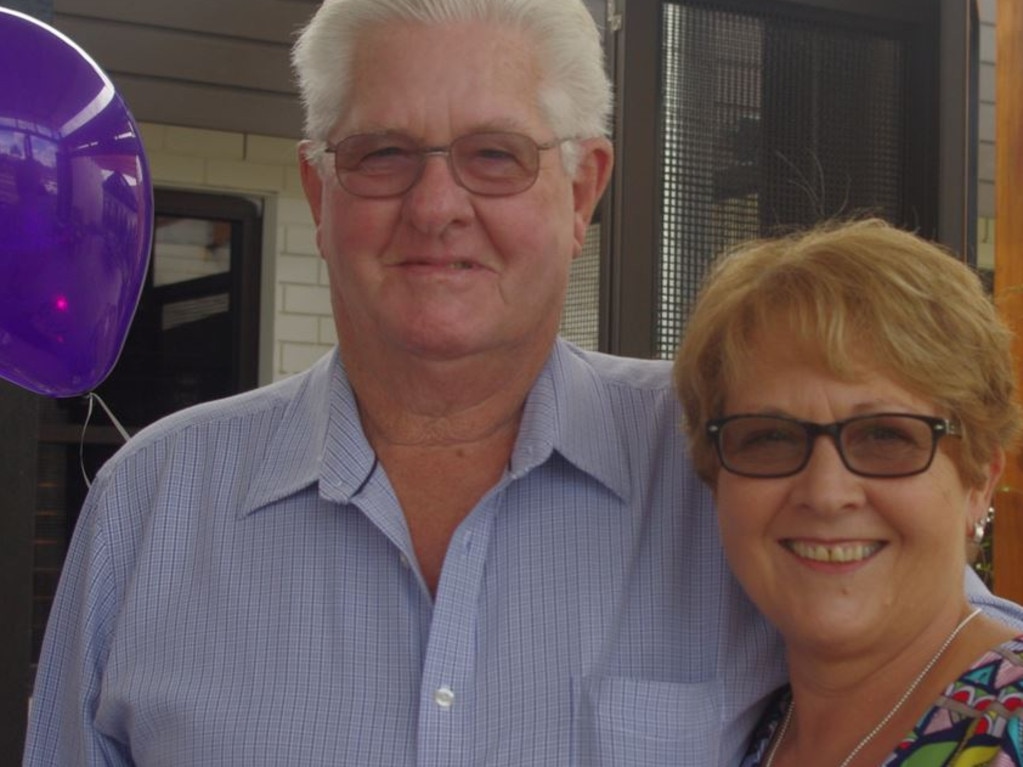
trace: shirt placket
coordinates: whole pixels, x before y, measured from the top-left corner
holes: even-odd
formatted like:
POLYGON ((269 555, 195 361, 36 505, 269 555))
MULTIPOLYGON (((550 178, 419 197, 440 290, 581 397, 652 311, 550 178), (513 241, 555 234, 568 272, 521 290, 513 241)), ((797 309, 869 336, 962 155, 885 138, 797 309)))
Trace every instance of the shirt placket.
POLYGON ((478 647, 477 636, 480 597, 493 518, 500 492, 496 490, 486 497, 455 532, 448 549, 437 593, 420 688, 417 760, 420 767, 469 767, 474 765, 473 745, 475 741, 474 724, 477 719, 476 707, 486 703, 478 699, 474 683, 478 647))

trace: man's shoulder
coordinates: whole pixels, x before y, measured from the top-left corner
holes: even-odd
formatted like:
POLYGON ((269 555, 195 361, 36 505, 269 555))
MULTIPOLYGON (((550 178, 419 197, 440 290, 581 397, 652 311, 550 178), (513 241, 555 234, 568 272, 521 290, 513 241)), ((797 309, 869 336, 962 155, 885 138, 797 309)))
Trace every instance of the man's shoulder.
POLYGON ((559 410, 563 413, 564 423, 575 429, 580 427, 589 439, 595 429, 615 429, 623 441, 638 439, 645 446, 652 440, 684 444, 679 426, 681 414, 672 379, 672 363, 664 360, 643 360, 584 350, 566 343, 559 348, 559 363, 564 372, 555 387, 559 410))
POLYGON ((264 386, 228 397, 191 406, 166 416, 141 430, 107 463, 112 468, 143 453, 177 451, 218 451, 232 444, 258 452, 260 445, 255 440, 265 441, 283 423, 324 402, 330 373, 330 355, 306 371, 264 386), (319 397, 316 392, 322 389, 324 393, 319 397))
POLYGON ((592 371, 595 376, 608 385, 660 393, 664 392, 673 393, 672 364, 669 360, 653 360, 624 357, 596 351, 585 350, 566 342, 563 346, 565 352, 573 356, 592 371))

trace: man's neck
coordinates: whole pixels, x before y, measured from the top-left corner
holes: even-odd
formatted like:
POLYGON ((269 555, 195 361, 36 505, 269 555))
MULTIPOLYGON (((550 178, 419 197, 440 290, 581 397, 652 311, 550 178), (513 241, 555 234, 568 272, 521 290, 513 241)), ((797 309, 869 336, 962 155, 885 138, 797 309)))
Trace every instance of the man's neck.
POLYGON ((452 361, 403 359, 399 365, 381 365, 379 359, 343 354, 346 370, 357 400, 363 429, 389 479, 405 517, 422 577, 429 591, 435 594, 442 566, 452 534, 483 496, 500 481, 513 451, 526 399, 550 351, 485 357, 452 361))
POLYGON ((549 350, 523 350, 521 354, 483 355, 453 360, 439 360, 411 357, 392 363, 385 357, 342 353, 348 377, 355 395, 366 435, 375 450, 385 446, 432 447, 444 448, 492 441, 498 434, 516 434, 524 403, 549 354, 549 350))

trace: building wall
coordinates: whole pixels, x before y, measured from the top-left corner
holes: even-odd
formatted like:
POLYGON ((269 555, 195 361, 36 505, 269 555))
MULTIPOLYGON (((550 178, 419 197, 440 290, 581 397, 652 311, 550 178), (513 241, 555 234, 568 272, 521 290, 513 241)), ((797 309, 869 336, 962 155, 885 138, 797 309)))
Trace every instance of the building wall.
POLYGON ((303 370, 329 350, 336 340, 330 308, 326 271, 316 249, 314 225, 304 199, 296 159, 296 142, 291 139, 145 123, 139 124, 153 180, 154 186, 241 195, 259 203, 264 213, 263 264, 264 280, 262 326, 260 381, 264 383, 303 370))
POLYGON ((315 11, 318 0, 53 0, 52 25, 78 43, 107 73, 137 119, 149 122, 293 138, 301 136, 301 110, 289 63, 289 52, 296 32, 315 11))

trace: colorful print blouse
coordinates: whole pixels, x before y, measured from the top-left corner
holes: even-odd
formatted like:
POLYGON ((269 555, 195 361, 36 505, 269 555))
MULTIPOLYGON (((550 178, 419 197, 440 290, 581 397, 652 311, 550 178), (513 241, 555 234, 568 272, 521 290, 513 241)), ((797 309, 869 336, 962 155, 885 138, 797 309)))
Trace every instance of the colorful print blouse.
MULTIPOLYGON (((880 767, 1023 767, 1023 634, 986 653, 950 686, 880 767)), ((786 687, 769 707, 756 731, 741 767, 757 767, 765 761, 772 738, 791 702, 791 693, 786 687)))

